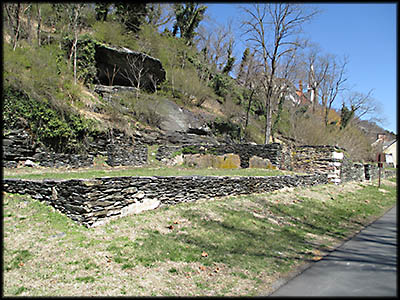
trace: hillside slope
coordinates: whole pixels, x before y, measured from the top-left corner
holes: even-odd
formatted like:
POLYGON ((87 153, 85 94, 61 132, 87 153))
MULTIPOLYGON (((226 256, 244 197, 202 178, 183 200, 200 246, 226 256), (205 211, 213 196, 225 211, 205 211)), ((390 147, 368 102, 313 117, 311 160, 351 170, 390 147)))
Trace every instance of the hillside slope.
MULTIPOLYGON (((3 80, 4 95, 3 118, 5 131, 24 127, 33 139, 54 152, 84 153, 90 141, 100 133, 107 134, 116 130, 138 141, 150 144, 175 143, 218 143, 245 142, 264 143, 265 117, 265 95, 261 91, 256 92, 229 74, 237 72, 224 72, 205 60, 204 53, 168 31, 161 33, 152 25, 143 23, 138 31, 133 34, 112 18, 108 21, 94 20, 94 9, 88 11, 76 40, 69 27, 60 20, 52 20, 50 12, 58 7, 42 5, 47 14, 44 18, 40 40, 36 38, 37 19, 20 18, 21 28, 25 28, 16 47, 13 46, 13 29, 6 21, 3 38, 4 67, 3 80), (73 49, 76 41, 76 54, 73 49)), ((321 118, 305 105, 295 105, 290 101, 283 101, 273 107, 273 138, 281 141, 280 134, 303 144, 322 144, 337 145, 347 149, 357 159, 369 159, 371 155, 369 129, 365 133, 355 126, 348 126, 345 131, 340 128, 340 112, 330 111, 330 126, 321 126, 321 118)), ((380 128, 376 126, 371 135, 375 135, 380 128)))

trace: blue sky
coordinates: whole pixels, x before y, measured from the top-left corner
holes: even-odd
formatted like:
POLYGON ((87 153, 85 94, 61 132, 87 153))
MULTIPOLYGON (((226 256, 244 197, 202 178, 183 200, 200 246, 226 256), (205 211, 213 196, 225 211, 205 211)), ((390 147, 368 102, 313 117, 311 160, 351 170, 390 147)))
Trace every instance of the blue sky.
MULTIPOLYGON (((312 3, 306 4, 320 9, 321 13, 303 27, 305 35, 321 47, 324 54, 329 53, 342 57, 346 54, 349 58, 348 71, 348 85, 355 91, 367 94, 373 88, 373 97, 381 104, 381 115, 385 119, 384 123, 379 125, 388 130, 397 133, 397 46, 397 36, 396 32, 397 26, 397 2, 387 3, 312 3)), ((208 6, 207 14, 218 23, 223 24, 231 18, 235 25, 240 18, 241 11, 238 7, 239 3, 204 3, 208 6)), ((244 49, 243 39, 237 34, 236 42, 238 46, 234 53, 239 60, 244 49)))

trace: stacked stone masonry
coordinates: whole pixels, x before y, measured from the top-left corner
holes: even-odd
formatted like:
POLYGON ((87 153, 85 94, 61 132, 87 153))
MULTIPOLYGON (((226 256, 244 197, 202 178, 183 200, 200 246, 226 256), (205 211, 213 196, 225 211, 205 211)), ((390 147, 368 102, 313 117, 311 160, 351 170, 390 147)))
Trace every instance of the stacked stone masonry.
MULTIPOLYGON (((318 184, 335 183, 358 180, 369 180, 378 178, 380 171, 382 178, 396 176, 396 170, 378 170, 377 165, 354 163, 350 160, 343 149, 332 146, 291 146, 274 143, 266 145, 238 144, 220 145, 188 144, 177 146, 163 145, 158 148, 156 159, 161 161, 170 159, 177 153, 194 153, 219 155, 234 154, 239 156, 241 168, 248 168, 251 157, 257 157, 268 160, 272 165, 279 169, 302 171, 311 175, 260 177, 204 177, 200 176, 178 177, 124 177, 100 178, 93 180, 47 180, 41 181, 13 179, 3 179, 4 192, 28 194, 34 198, 47 203, 76 221, 87 226, 94 226, 114 216, 124 215, 158 207, 158 206, 222 196, 268 192, 286 187, 307 186, 318 184)), ((129 138, 118 132, 107 136, 103 134, 92 139, 96 142, 88 142, 88 150, 86 154, 76 154, 54 153, 46 151, 23 130, 15 130, 5 133, 3 141, 3 167, 17 167, 22 162, 49 167, 69 166, 73 167, 92 166, 95 156, 100 155, 107 157, 106 161, 110 166, 127 165, 142 165, 147 163, 147 145, 129 138)))
POLYGON ((87 141, 87 145, 86 153, 82 154, 68 153, 56 153, 44 148, 40 143, 35 143, 26 130, 21 129, 10 131, 4 134, 3 141, 3 167, 14 168, 24 164, 28 161, 31 162, 31 166, 54 167, 69 167, 73 168, 93 166, 95 156, 102 156, 106 157, 106 163, 111 166, 140 166, 147 163, 147 145, 140 143, 135 143, 131 138, 127 138, 123 133, 119 132, 110 135, 102 134, 92 137, 93 141, 87 141))
MULTIPOLYGON (((239 177, 217 176, 188 176, 164 177, 160 176, 148 177, 108 177, 92 179, 46 180, 3 179, 3 191, 10 193, 28 194, 33 198, 52 206, 75 221, 89 227, 98 225, 112 217, 125 215, 155 208, 161 205, 169 205, 216 197, 268 192, 288 187, 309 186, 331 183, 327 172, 307 175, 300 175, 239 177)), ((373 167, 363 168, 357 165, 356 172, 350 172, 353 177, 347 176, 345 180, 362 180, 367 177, 371 179, 377 178, 377 173, 373 167)), ((386 171, 381 174, 382 178, 396 176, 395 171, 386 171)))
POLYGON ((199 176, 157 177, 108 177, 92 179, 48 180, 3 179, 3 188, 5 192, 31 195, 31 197, 52 206, 75 221, 89 227, 98 225, 109 218, 115 216, 138 212, 148 209, 153 209, 161 205, 170 205, 185 202, 191 202, 201 199, 208 199, 213 197, 268 192, 288 187, 309 186, 328 183, 326 174, 317 174, 313 175, 304 175, 260 177, 199 176))
POLYGON ((160 161, 164 159, 171 159, 176 152, 181 152, 184 154, 196 153, 205 154, 207 153, 217 155, 232 154, 230 153, 237 154, 240 158, 240 164, 241 168, 249 168, 249 161, 251 157, 256 156, 264 159, 268 159, 271 163, 273 165, 280 169, 283 169, 281 161, 282 161, 282 146, 276 142, 271 144, 262 145, 244 144, 231 144, 209 145, 192 145, 174 146, 164 145, 159 147, 155 158, 160 161))
MULTIPOLYGON (((319 172, 328 174, 330 182, 338 183, 353 180, 373 179, 378 177, 378 169, 376 165, 355 163, 349 160, 344 149, 334 146, 292 146, 283 144, 274 143, 265 145, 241 144, 202 144, 160 145, 155 158, 161 161, 167 161, 178 153, 192 153, 221 155, 232 154, 239 155, 241 168, 248 168, 250 159, 256 157, 267 160, 277 169, 300 171, 311 174, 319 172)), ((6 132, 3 138, 3 167, 13 168, 22 165, 52 167, 70 167, 74 168, 94 166, 94 159, 98 156, 106 157, 106 163, 111 166, 139 166, 147 164, 148 152, 148 141, 144 140, 139 135, 134 138, 128 137, 121 132, 115 131, 110 134, 100 133, 87 142, 86 154, 56 153, 44 149, 40 143, 35 142, 31 135, 25 130, 19 129, 6 132)), ((388 173, 395 171, 384 171, 388 173)))

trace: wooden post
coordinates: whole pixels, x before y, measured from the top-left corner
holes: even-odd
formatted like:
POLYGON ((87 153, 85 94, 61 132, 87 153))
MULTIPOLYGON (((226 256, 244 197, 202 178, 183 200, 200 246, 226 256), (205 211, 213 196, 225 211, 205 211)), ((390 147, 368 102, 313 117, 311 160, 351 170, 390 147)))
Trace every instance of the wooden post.
POLYGON ((383 159, 384 155, 381 151, 379 154, 378 152, 378 160, 377 158, 378 162, 378 188, 380 188, 381 178, 381 170, 383 163, 381 162, 385 161, 383 159))
POLYGON ((378 188, 380 188, 381 178, 381 164, 379 161, 378 166, 378 188))

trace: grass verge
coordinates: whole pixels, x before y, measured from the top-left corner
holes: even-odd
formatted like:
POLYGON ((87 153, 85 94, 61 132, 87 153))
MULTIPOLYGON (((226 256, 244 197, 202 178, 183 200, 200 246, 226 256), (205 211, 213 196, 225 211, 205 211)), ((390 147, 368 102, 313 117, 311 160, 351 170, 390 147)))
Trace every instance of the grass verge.
POLYGON ((4 193, 3 202, 4 217, 3 222, 4 239, 3 292, 5 296, 19 295, 26 296, 254 296, 266 291, 280 276, 307 261, 320 259, 322 252, 359 229, 394 205, 397 198, 396 179, 383 180, 379 189, 376 181, 372 183, 348 183, 341 185, 322 185, 309 188, 294 188, 262 194, 211 199, 165 207, 135 215, 113 220, 105 225, 94 228, 84 228, 53 209, 27 196, 4 193))
POLYGON ((111 176, 190 176, 194 175, 207 176, 273 176, 289 174, 294 174, 294 172, 278 170, 262 169, 252 169, 248 168, 244 169, 218 169, 210 168, 204 169, 169 167, 159 167, 155 168, 149 167, 105 167, 103 168, 95 168, 77 169, 71 170, 63 168, 58 169, 50 168, 41 168, 33 169, 29 168, 11 169, 5 169, 4 178, 42 179, 64 179, 87 178, 91 178, 111 176))

